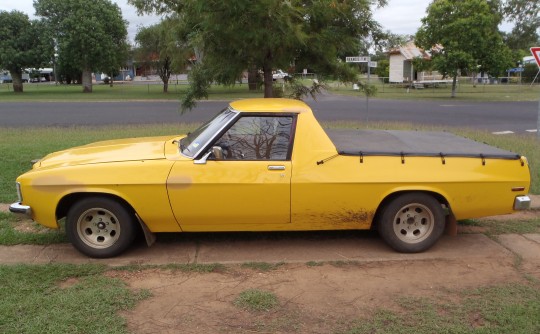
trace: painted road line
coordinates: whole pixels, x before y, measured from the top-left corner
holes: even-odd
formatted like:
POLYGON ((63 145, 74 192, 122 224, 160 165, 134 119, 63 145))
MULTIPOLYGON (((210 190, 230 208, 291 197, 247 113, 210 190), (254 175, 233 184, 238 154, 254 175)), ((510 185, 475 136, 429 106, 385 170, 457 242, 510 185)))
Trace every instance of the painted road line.
POLYGON ((492 132, 492 134, 499 135, 512 134, 515 132, 511 131, 501 131, 499 132, 492 132))
POLYGON ((525 130, 528 132, 534 133, 539 131, 536 129, 530 129, 532 130, 525 130))

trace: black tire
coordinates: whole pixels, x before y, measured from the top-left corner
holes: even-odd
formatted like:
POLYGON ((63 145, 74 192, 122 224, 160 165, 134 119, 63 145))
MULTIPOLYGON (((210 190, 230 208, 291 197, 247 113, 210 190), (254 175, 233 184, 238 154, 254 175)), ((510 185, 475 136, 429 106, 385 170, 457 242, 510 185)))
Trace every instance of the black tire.
POLYGON ((415 253, 424 251, 430 248, 440 238, 444 231, 445 225, 445 218, 444 211, 440 203, 430 195, 422 193, 409 193, 401 195, 390 202, 384 207, 379 222, 378 228, 380 236, 385 240, 387 244, 397 251, 405 253, 415 253))
POLYGON ((136 223, 134 215, 123 205, 113 199, 102 197, 89 197, 76 202, 68 211, 66 219, 66 233, 69 240, 75 248, 85 255, 95 258, 107 258, 117 256, 127 249, 132 243, 136 234, 136 223))

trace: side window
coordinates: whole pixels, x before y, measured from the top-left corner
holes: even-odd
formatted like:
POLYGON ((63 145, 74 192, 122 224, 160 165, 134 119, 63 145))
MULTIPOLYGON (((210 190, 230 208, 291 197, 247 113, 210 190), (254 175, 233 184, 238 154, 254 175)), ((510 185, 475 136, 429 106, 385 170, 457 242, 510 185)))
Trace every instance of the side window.
POLYGON ((286 160, 291 142, 293 120, 293 116, 243 116, 216 142, 215 146, 220 146, 223 150, 225 160, 286 160))

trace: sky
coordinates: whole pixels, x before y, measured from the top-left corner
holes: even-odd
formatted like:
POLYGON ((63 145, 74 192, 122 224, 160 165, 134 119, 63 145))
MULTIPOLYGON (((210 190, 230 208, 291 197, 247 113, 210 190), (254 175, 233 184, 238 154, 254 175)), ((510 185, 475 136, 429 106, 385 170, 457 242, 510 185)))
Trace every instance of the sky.
MULTIPOLYGON (((374 10, 374 18, 383 26, 384 30, 389 30, 393 33, 398 34, 406 34, 410 35, 415 34, 421 24, 420 19, 426 15, 426 9, 431 0, 389 0, 387 6, 383 8, 374 10)), ((129 22, 128 33, 130 41, 134 40, 138 27, 151 25, 160 21, 160 18, 156 16, 138 16, 134 7, 127 4, 127 0, 111 0, 119 6, 123 14, 124 19, 129 22)), ((35 12, 33 6, 33 0, 0 0, 0 10, 18 10, 26 13, 33 19, 35 12)), ((501 29, 507 30, 504 25, 501 29)))

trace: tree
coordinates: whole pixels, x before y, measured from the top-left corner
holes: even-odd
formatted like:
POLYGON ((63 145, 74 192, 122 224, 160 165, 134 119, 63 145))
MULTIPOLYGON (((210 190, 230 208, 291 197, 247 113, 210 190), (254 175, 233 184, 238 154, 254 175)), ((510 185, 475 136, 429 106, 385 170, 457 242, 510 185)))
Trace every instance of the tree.
POLYGON ((515 25, 511 32, 506 37, 506 43, 512 50, 527 49, 540 41, 540 1, 522 0, 507 0, 502 3, 502 11, 506 18, 508 20, 514 23, 515 25))
POLYGON ((13 86, 14 92, 23 92, 22 74, 25 68, 38 68, 50 62, 53 56, 52 40, 48 39, 42 23, 38 21, 30 21, 27 15, 18 11, 0 11, 0 67, 9 71, 13 81, 13 86))
POLYGON ((78 69, 82 72, 82 78, 83 92, 92 92, 92 72, 100 72, 110 73, 124 65, 128 45, 126 40, 127 34, 126 22, 122 20, 122 15, 119 7, 108 0, 94 0, 90 1, 82 0, 35 0, 34 5, 37 15, 42 17, 51 27, 55 37, 60 62, 67 68, 78 69))
POLYGON ((173 71, 178 71, 184 69, 190 54, 190 51, 183 41, 179 40, 180 35, 175 32, 178 25, 177 18, 168 18, 158 24, 141 28, 136 35, 135 40, 138 45, 138 49, 136 50, 137 60, 141 61, 147 65, 155 67, 163 83, 163 92, 168 93, 168 82, 173 71))
POLYGON ((470 71, 474 72, 478 70, 496 76, 511 66, 511 55, 509 49, 504 45, 501 34, 498 30, 498 26, 502 18, 494 4, 484 0, 434 0, 427 9, 427 16, 422 19, 422 25, 416 35, 416 44, 426 50, 433 50, 432 54, 433 67, 443 74, 453 78, 451 98, 455 97, 457 78, 461 71, 470 71), (434 46, 438 46, 435 51, 434 46))
POLYGON ((212 82, 228 85, 233 85, 245 70, 261 70, 263 77, 264 97, 274 96, 272 71, 278 69, 289 71, 298 68, 308 68, 322 79, 330 77, 345 81, 355 81, 355 70, 340 60, 340 57, 359 54, 360 38, 380 31, 380 27, 372 18, 370 6, 374 4, 385 5, 387 0, 293 0, 289 1, 261 0, 256 1, 248 0, 225 1, 221 0, 187 0, 181 1, 159 0, 127 0, 142 12, 155 12, 159 14, 174 12, 182 15, 184 31, 191 45, 200 54, 190 76, 190 88, 182 104, 184 109, 193 107, 195 99, 206 97, 208 88, 212 82))

